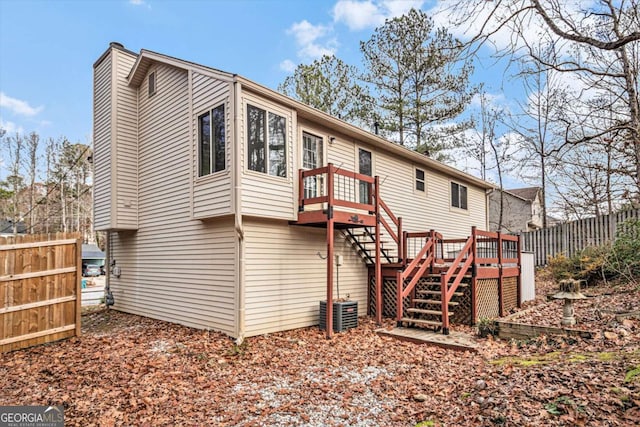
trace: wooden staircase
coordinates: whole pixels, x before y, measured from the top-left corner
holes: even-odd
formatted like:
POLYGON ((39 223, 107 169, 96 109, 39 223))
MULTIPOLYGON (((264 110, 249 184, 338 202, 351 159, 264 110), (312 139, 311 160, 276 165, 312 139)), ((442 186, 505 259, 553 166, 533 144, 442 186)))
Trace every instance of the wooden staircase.
MULTIPOLYGON (((423 275, 411 298, 410 307, 404 310, 404 316, 400 319, 398 323, 404 326, 411 327, 427 327, 436 331, 441 330, 443 326, 442 317, 442 307, 441 274, 429 274, 423 275)), ((447 302, 450 309, 447 314, 450 318, 455 314, 454 310, 461 305, 456 299, 463 297, 464 293, 460 291, 453 292, 453 298, 447 302)), ((471 285, 471 275, 466 275, 458 287, 461 290, 471 285)))
MULTIPOLYGON (((470 237, 463 239, 443 239, 442 235, 434 231, 409 233, 403 230, 402 218, 396 216, 380 196, 380 177, 372 177, 345 170, 330 163, 326 166, 310 170, 299 170, 298 218, 292 224, 326 228, 327 244, 327 300, 333 300, 334 231, 339 230, 368 267, 370 276, 375 282, 375 311, 378 324, 382 321, 385 279, 396 280, 395 302, 387 295, 388 313, 394 311, 399 325, 428 327, 441 330, 443 334, 449 334, 450 319, 466 317, 473 323, 477 317, 476 287, 479 279, 498 279, 498 295, 503 295, 503 278, 520 277, 520 249, 518 237, 473 229, 470 237), (311 196, 305 194, 305 182, 319 182, 325 185, 311 196), (470 286, 469 292, 462 292, 470 286)), ((327 337, 332 333, 332 305, 328 304, 326 313, 327 337)), ((499 302, 500 315, 504 312, 501 296, 499 302)))
MULTIPOLYGON (((375 231, 368 227, 361 228, 351 228, 343 229, 342 232, 346 240, 350 243, 352 247, 364 261, 367 266, 374 266, 376 257, 375 251, 376 247, 376 240, 375 231)), ((389 248, 389 241, 380 240, 380 247, 381 263, 394 263, 393 259, 397 257, 397 246, 394 241, 394 247, 389 248)))

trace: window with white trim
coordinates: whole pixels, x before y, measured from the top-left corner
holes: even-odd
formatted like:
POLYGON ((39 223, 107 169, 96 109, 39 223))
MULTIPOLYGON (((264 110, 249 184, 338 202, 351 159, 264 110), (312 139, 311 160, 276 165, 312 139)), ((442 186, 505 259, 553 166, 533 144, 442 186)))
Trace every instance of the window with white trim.
POLYGON ((251 105, 247 105, 247 135, 248 169, 259 172, 266 173, 273 176, 286 177, 286 118, 277 114, 251 105))
POLYGON ((461 184, 456 183, 451 181, 451 206, 457 208, 467 210, 467 187, 461 184))
MULTIPOLYGON (((311 134, 303 131, 302 138, 302 156, 302 167, 308 170, 317 168, 323 166, 323 138, 311 134)), ((310 198, 316 197, 321 193, 322 183, 322 175, 315 175, 313 176, 308 176, 304 178, 304 198, 310 198)))
POLYGON ((204 176, 216 172, 224 170, 226 166, 225 109, 224 103, 206 112, 198 117, 199 141, 199 176, 204 176))
MULTIPOLYGON (((364 175, 369 176, 373 176, 373 168, 372 155, 371 151, 366 150, 360 147, 358 150, 358 173, 364 175)), ((371 203, 371 184, 367 182, 363 181, 359 181, 359 202, 363 204, 367 204, 371 203)))
POLYGON ((421 192, 425 192, 426 188, 425 181, 425 171, 417 168, 415 170, 415 190, 421 192))

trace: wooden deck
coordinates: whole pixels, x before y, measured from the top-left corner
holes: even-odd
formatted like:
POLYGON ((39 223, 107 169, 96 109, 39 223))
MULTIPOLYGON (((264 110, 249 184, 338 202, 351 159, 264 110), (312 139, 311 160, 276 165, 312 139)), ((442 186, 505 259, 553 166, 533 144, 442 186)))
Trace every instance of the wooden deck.
MULTIPOLYGON (((394 315, 398 323, 421 323, 439 327, 443 335, 449 334, 451 315, 450 306, 463 307, 471 324, 478 319, 478 280, 496 280, 490 287, 489 301, 497 307, 501 317, 505 311, 504 280, 514 278, 519 281, 521 252, 518 237, 471 228, 471 235, 466 238, 446 239, 435 230, 410 232, 403 230, 402 218, 395 215, 380 196, 380 178, 347 171, 330 163, 324 167, 308 170, 299 170, 298 218, 290 224, 327 228, 327 283, 326 300, 333 300, 334 252, 334 231, 342 229, 345 237, 369 267, 369 284, 373 278, 375 287, 369 296, 375 303, 374 314, 378 323, 382 323, 383 309, 389 301, 395 306, 394 315), (459 287, 469 287, 470 291, 467 305, 452 300, 460 296, 459 287), (391 298, 385 297, 386 283, 396 282, 391 298), (419 298, 418 287, 430 287, 420 292, 431 291, 431 298, 419 298), (406 298, 410 299, 410 307, 406 307, 406 298)), ((328 304, 326 313, 327 337, 332 335, 332 305, 328 304)), ((519 307, 521 298, 519 288, 516 282, 515 295, 509 296, 519 307)), ((456 345, 456 337, 452 340, 435 340, 441 345, 456 345)))

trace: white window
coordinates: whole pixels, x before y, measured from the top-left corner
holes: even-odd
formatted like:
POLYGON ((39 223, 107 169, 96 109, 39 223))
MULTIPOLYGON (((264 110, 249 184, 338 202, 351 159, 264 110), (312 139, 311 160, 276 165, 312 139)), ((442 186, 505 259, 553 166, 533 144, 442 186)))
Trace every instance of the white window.
MULTIPOLYGON (((360 148, 358 150, 358 154, 359 174, 368 176, 372 176, 373 174, 372 154, 370 151, 360 148)), ((370 190, 371 186, 368 182, 360 181, 359 184, 359 202, 363 204, 369 204, 371 196, 370 190)))
POLYGON ((264 173, 275 176, 286 177, 286 119, 278 114, 250 105, 247 105, 247 122, 248 168, 251 170, 264 173))
POLYGON ((417 168, 415 170, 415 190, 419 192, 425 192, 426 187, 425 184, 425 171, 417 168))
POLYGON ((198 117, 199 139, 199 176, 204 176, 216 172, 224 170, 226 163, 225 113, 224 105, 219 105, 198 117))
POLYGON ((451 206, 457 208, 463 209, 467 210, 467 187, 463 185, 453 182, 451 182, 451 206))
MULTIPOLYGON (((317 168, 323 165, 323 138, 305 132, 302 139, 303 143, 302 152, 303 156, 302 163, 303 168, 308 170, 317 168)), ((322 179, 322 175, 317 175, 315 176, 309 176, 304 178, 304 198, 310 198, 316 197, 321 193, 322 179)))

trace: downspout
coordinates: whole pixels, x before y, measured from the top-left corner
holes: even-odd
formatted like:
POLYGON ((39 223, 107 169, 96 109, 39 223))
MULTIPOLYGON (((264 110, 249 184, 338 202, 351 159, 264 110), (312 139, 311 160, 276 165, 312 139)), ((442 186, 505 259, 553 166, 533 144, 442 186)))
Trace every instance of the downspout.
POLYGON ((232 141, 233 151, 233 186, 234 192, 233 196, 234 210, 234 224, 237 241, 237 252, 236 256, 237 264, 237 320, 236 341, 237 345, 242 344, 245 336, 245 276, 244 259, 245 251, 241 196, 242 198, 242 184, 240 147, 240 96, 241 84, 234 80, 233 87, 233 98, 234 128, 232 141))

